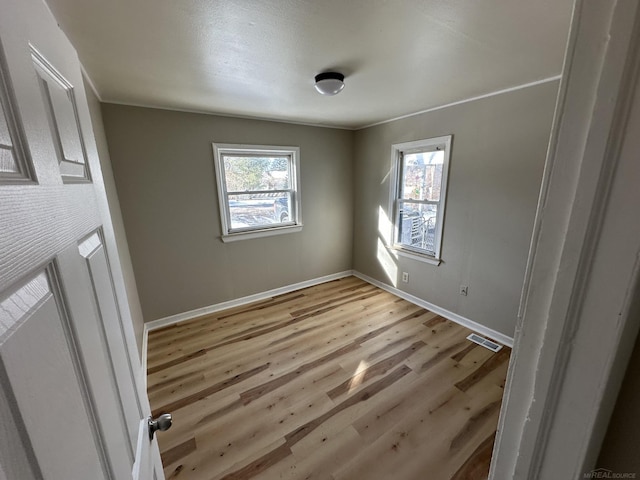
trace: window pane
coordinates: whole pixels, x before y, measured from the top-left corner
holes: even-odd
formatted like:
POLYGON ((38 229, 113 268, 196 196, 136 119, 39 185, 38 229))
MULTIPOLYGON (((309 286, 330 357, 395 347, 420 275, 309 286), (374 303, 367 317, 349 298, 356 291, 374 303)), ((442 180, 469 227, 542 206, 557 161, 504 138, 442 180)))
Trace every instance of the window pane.
POLYGON ((228 192, 237 191, 248 191, 281 190, 290 189, 290 171, 289 167, 290 159, 288 156, 237 156, 223 155, 226 186, 228 192))
POLYGON ((442 173, 444 158, 444 150, 405 154, 403 160, 402 185, 402 193, 401 198, 406 199, 420 200, 439 201, 440 197, 442 178, 442 173))
POLYGON ((237 229, 252 228, 270 226, 289 223, 292 218, 290 195, 286 193, 272 194, 251 194, 229 195, 229 208, 231 220, 231 229, 237 229))
POLYGON ((420 204, 402 203, 398 216, 398 243, 404 246, 422 250, 430 254, 435 254, 435 243, 437 212, 438 206, 431 204, 420 204))

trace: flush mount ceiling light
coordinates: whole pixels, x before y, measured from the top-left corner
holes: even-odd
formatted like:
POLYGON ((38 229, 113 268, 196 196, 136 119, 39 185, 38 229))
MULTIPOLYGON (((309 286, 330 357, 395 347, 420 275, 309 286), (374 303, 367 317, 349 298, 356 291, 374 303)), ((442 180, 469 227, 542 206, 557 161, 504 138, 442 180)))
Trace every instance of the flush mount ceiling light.
POLYGON ((341 91, 344 87, 344 75, 336 72, 324 72, 315 76, 315 88, 321 94, 330 96, 335 95, 341 91))

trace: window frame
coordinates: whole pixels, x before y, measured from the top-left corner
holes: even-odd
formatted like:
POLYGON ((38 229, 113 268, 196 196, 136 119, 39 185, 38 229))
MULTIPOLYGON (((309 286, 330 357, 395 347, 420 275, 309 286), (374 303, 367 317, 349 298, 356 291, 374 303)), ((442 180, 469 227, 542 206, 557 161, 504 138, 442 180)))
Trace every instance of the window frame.
POLYGON ((212 143, 214 156, 214 164, 219 204, 222 233, 221 238, 224 243, 245 239, 257 238, 301 231, 303 226, 302 220, 300 190, 300 148, 293 146, 273 146, 219 143, 212 143), (290 157, 289 165, 290 181, 290 189, 279 189, 260 191, 228 192, 226 187, 225 172, 223 161, 223 157, 228 154, 238 156, 285 156, 290 157), (228 199, 230 195, 234 195, 253 193, 268 193, 279 193, 288 192, 290 200, 291 220, 286 223, 278 223, 271 226, 267 224, 255 227, 247 227, 239 229, 232 228, 230 207, 228 199))
POLYGON ((442 262, 441 253, 443 232, 447 195, 448 177, 453 134, 414 141, 393 144, 391 148, 391 167, 388 214, 390 218, 391 229, 388 240, 387 247, 396 254, 431 264, 438 265, 442 262), (439 201, 420 200, 410 201, 401 198, 403 181, 403 156, 408 154, 433 151, 442 147, 444 154, 439 201), (423 249, 413 248, 399 243, 399 218, 400 206, 407 203, 418 204, 438 204, 437 208, 433 256, 423 249))

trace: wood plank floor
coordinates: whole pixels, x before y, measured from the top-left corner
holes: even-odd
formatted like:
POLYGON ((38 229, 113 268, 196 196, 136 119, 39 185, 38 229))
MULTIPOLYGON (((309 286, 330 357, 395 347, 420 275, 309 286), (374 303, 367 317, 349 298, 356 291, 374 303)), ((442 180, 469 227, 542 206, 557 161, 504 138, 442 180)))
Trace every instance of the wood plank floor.
POLYGON ((194 480, 230 479, 435 480, 487 478, 510 351, 506 347, 496 354, 464 339, 471 331, 352 276, 156 330, 148 335, 148 391, 154 416, 168 411, 174 415, 174 427, 158 436, 167 479, 194 480))

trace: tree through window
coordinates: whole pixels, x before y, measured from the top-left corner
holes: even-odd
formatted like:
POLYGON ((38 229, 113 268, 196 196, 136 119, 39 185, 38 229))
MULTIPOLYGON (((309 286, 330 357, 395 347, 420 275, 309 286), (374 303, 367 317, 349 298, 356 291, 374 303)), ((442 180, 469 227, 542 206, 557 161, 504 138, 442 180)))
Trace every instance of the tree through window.
POLYGON ((224 240, 236 239, 239 235, 261 233, 257 236, 280 233, 284 230, 301 226, 300 215, 298 161, 299 150, 297 147, 268 147, 214 144, 214 150, 224 240))

